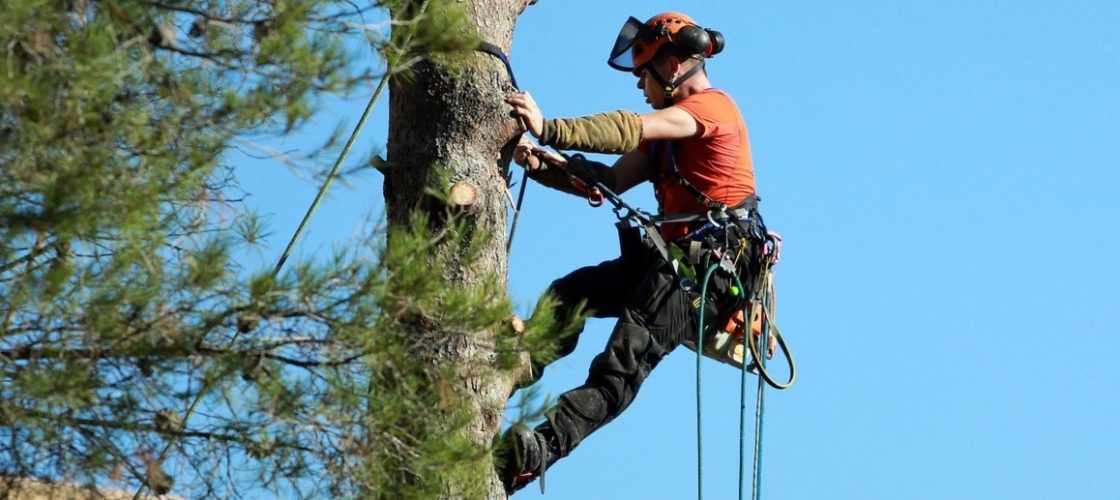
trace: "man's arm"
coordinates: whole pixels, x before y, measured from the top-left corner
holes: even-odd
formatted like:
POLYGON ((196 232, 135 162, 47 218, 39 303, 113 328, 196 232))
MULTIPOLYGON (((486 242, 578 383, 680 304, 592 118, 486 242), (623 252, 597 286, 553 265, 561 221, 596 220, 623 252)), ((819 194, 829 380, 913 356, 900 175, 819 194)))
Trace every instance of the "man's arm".
POLYGON ((650 168, 645 154, 639 150, 635 150, 620 157, 611 168, 600 163, 588 160, 582 160, 583 165, 577 166, 569 165, 569 160, 548 150, 535 147, 523 137, 521 143, 515 148, 514 161, 529 170, 530 177, 546 186, 580 196, 585 196, 586 192, 572 185, 567 172, 568 168, 589 169, 601 183, 616 193, 620 194, 650 178, 650 168))
POLYGON ((682 109, 671 107, 642 115, 626 111, 617 111, 576 118, 546 120, 529 93, 517 93, 507 96, 507 102, 512 106, 511 115, 518 118, 531 134, 544 144, 563 149, 575 149, 583 151, 622 154, 635 150, 641 140, 665 140, 680 139, 695 136, 700 129, 696 119, 682 109))
POLYGON ((671 140, 682 139, 696 136, 701 131, 698 122, 691 114, 678 107, 670 107, 653 112, 639 115, 642 123, 642 140, 671 140))
POLYGON ((651 170, 646 155, 639 150, 635 150, 621 156, 614 164, 613 168, 615 175, 615 184, 612 189, 616 194, 621 194, 644 181, 651 178, 651 170))

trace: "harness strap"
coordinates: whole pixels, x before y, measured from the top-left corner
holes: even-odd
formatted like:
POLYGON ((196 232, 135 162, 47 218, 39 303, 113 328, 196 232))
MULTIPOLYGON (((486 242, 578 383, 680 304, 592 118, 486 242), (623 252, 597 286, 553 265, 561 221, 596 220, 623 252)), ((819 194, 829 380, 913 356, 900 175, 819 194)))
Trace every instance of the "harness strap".
POLYGON ((651 66, 647 66, 648 73, 653 76, 656 81, 662 88, 664 92, 664 98, 667 104, 671 105, 674 102, 673 93, 680 85, 704 68, 705 63, 703 58, 700 58, 698 63, 672 82, 670 83, 651 66))
MULTIPOLYGON (((710 209, 718 209, 727 207, 708 196, 682 175, 678 168, 673 147, 674 141, 652 141, 651 146, 651 153, 655 167, 653 180, 656 191, 660 180, 666 177, 674 176, 676 184, 682 186, 701 203, 710 209), (660 156, 664 153, 665 159, 664 175, 662 175, 661 160, 660 156)), ((662 201, 659 193, 659 203, 662 201)))
POLYGON ((673 262, 669 251, 668 246, 664 240, 660 235, 660 230, 652 221, 646 220, 641 223, 647 235, 663 259, 667 262, 673 262))
POLYGON ((720 223, 739 220, 744 220, 748 218, 751 212, 757 210, 759 200, 757 196, 751 195, 746 198, 743 202, 729 209, 719 210, 713 210, 706 213, 698 214, 683 214, 661 215, 655 216, 650 219, 659 224, 681 223, 694 222, 702 220, 707 220, 714 223, 720 223))

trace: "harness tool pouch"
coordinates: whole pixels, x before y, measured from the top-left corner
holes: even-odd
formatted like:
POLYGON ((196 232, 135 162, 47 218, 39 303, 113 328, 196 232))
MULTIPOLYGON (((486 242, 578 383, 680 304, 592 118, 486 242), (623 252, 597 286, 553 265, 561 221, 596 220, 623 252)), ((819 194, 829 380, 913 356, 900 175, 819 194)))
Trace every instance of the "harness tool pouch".
MULTIPOLYGON (((767 230, 757 209, 757 198, 751 197, 738 207, 746 209, 746 213, 731 221, 720 231, 707 241, 717 243, 724 258, 731 257, 734 262, 733 272, 739 277, 744 289, 733 296, 726 289, 718 291, 714 298, 710 289, 705 308, 705 323, 703 355, 739 369, 748 361, 747 371, 757 372, 757 368, 746 353, 746 340, 761 335, 763 328, 762 310, 756 302, 759 287, 758 278, 766 271, 762 260, 767 230), (710 309, 716 305, 715 313, 710 309)), ((697 346, 694 338, 684 344, 695 352, 697 346)), ((707 247, 704 253, 710 255, 707 247)))
POLYGON ((618 234, 620 253, 621 258, 628 262, 639 262, 645 258, 645 247, 640 228, 632 224, 629 219, 621 219, 615 224, 618 234))

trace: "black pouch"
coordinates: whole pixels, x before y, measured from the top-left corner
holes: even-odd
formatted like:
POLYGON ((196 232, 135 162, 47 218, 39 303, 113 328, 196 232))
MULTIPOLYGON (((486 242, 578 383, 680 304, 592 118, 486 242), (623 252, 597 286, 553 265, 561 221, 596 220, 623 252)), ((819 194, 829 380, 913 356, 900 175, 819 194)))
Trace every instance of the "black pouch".
POLYGON ((616 228, 618 232, 620 255, 623 260, 627 262, 643 262, 645 259, 645 246, 642 236, 641 229, 635 226, 627 219, 621 219, 616 224, 616 228))

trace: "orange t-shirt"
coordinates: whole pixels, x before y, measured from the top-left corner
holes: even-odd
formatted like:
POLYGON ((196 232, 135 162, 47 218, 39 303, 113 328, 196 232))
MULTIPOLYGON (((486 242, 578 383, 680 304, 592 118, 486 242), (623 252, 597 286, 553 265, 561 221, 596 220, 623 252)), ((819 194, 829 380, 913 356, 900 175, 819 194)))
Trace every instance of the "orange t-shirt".
MULTIPOLYGON (((694 117, 699 127, 697 136, 673 141, 672 147, 679 175, 713 200, 731 207, 743 202, 747 197, 756 193, 752 161, 746 125, 736 104, 726 93, 715 89, 708 89, 687 97, 674 105, 694 117)), ((667 143, 658 144, 659 153, 653 179, 660 212, 667 215, 705 213, 708 209, 692 192, 679 184, 676 175, 668 175, 665 151, 667 143)), ((667 243, 688 234, 687 224, 663 224, 660 233, 667 243)), ((649 158, 652 141, 643 141, 639 147, 649 158)))

